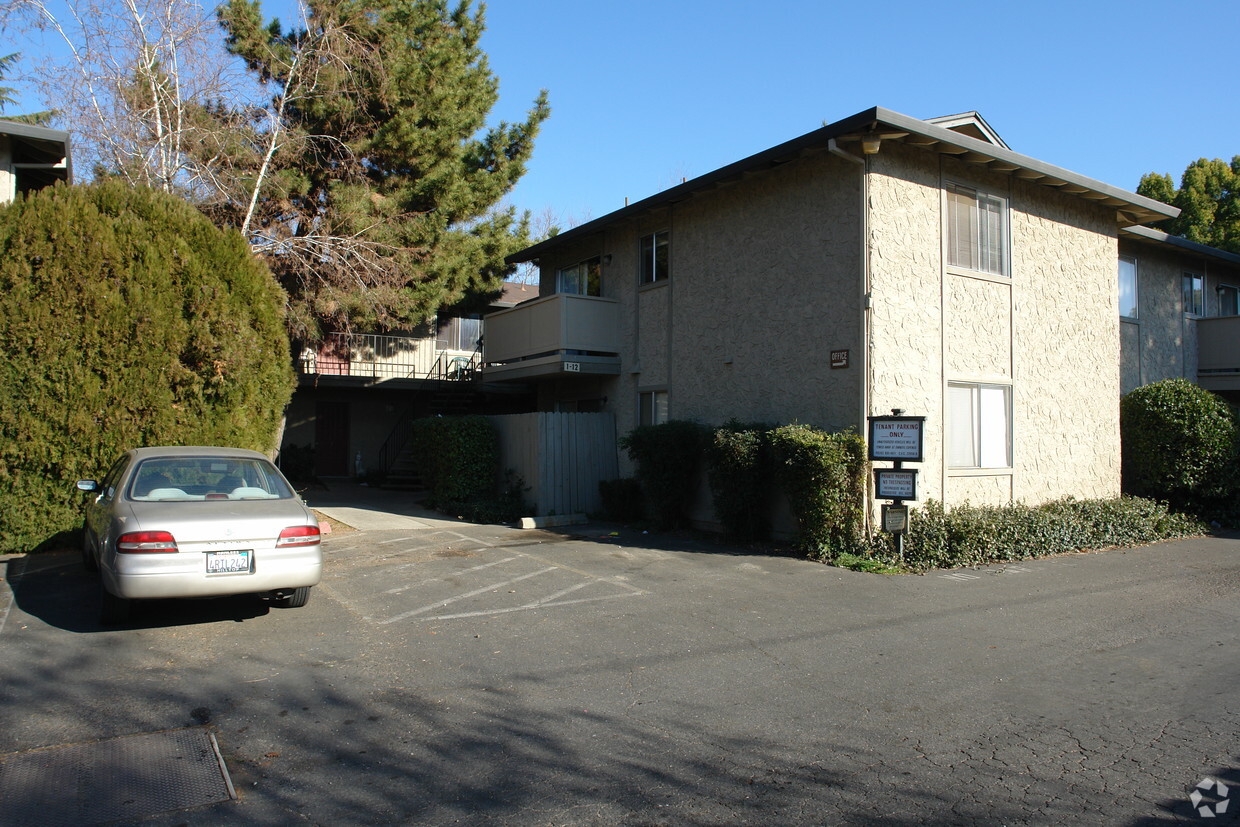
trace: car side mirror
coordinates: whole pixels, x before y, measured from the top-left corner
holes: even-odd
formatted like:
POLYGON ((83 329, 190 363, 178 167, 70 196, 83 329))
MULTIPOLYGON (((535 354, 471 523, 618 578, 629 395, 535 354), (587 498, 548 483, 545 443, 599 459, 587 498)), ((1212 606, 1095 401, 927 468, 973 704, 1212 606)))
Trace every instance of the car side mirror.
POLYGON ((93 492, 98 489, 98 485, 97 481, 90 479, 84 479, 76 481, 76 487, 80 490, 86 492, 93 492))

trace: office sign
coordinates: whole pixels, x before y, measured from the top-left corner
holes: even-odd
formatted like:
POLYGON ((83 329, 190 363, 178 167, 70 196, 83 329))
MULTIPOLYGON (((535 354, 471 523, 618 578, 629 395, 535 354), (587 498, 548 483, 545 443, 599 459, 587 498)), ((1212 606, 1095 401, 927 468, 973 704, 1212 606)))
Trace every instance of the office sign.
POLYGON ((871 416, 869 420, 868 454, 870 460, 906 461, 919 462, 924 461, 923 451, 924 417, 894 416, 871 416))

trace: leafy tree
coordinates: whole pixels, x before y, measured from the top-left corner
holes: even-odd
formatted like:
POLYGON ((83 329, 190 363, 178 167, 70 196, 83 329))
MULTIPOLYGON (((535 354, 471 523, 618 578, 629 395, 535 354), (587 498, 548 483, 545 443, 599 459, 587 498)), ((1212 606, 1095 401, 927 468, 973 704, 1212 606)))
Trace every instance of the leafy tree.
POLYGON ((265 266, 251 255, 239 234, 222 231, 183 200, 149 188, 134 188, 119 179, 85 187, 52 187, 30 194, 0 209, 0 553, 27 550, 79 524, 81 499, 73 480, 100 476, 124 449, 143 445, 182 444, 232 445, 270 451, 294 384, 282 314, 284 297, 265 266))
POLYGON ((302 28, 285 29, 277 19, 264 25, 259 0, 229 0, 218 12, 230 48, 274 94, 268 111, 276 116, 255 129, 253 142, 260 150, 238 177, 259 182, 249 202, 232 196, 211 208, 218 221, 242 228, 289 293, 295 333, 314 337, 322 328, 347 329, 358 325, 393 327, 418 323, 442 305, 495 290, 511 268, 503 260, 528 239, 528 219, 496 206, 523 174, 541 123, 550 112, 543 92, 523 122, 487 128, 486 119, 498 96, 498 84, 478 43, 484 29, 484 6, 471 15, 468 1, 450 9, 446 0, 307 0, 302 28))
POLYGON ((1180 208, 1181 216, 1158 223, 1161 229, 1193 241, 1240 254, 1240 155, 1236 155, 1229 164, 1220 159, 1199 159, 1191 163, 1184 172, 1177 190, 1170 175, 1151 172, 1142 177, 1137 190, 1140 194, 1180 208))

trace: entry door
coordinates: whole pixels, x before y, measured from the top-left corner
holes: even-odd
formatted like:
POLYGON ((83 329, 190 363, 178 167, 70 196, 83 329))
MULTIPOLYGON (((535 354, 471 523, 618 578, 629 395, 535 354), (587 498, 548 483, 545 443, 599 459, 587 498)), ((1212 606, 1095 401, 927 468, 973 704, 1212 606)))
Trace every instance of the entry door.
POLYGON ((347 476, 349 472, 349 405, 347 401, 321 400, 316 403, 316 422, 315 426, 316 442, 316 474, 322 476, 347 476))

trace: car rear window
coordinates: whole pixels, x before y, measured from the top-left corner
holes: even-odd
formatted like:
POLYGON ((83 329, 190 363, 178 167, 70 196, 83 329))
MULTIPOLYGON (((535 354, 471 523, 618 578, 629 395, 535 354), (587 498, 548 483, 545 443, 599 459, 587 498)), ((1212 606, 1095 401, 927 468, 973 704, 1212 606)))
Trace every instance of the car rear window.
POLYGON ((182 501, 287 499, 295 495, 276 467, 264 460, 241 457, 188 457, 159 457, 142 460, 133 471, 127 493, 129 499, 137 501, 182 501))

